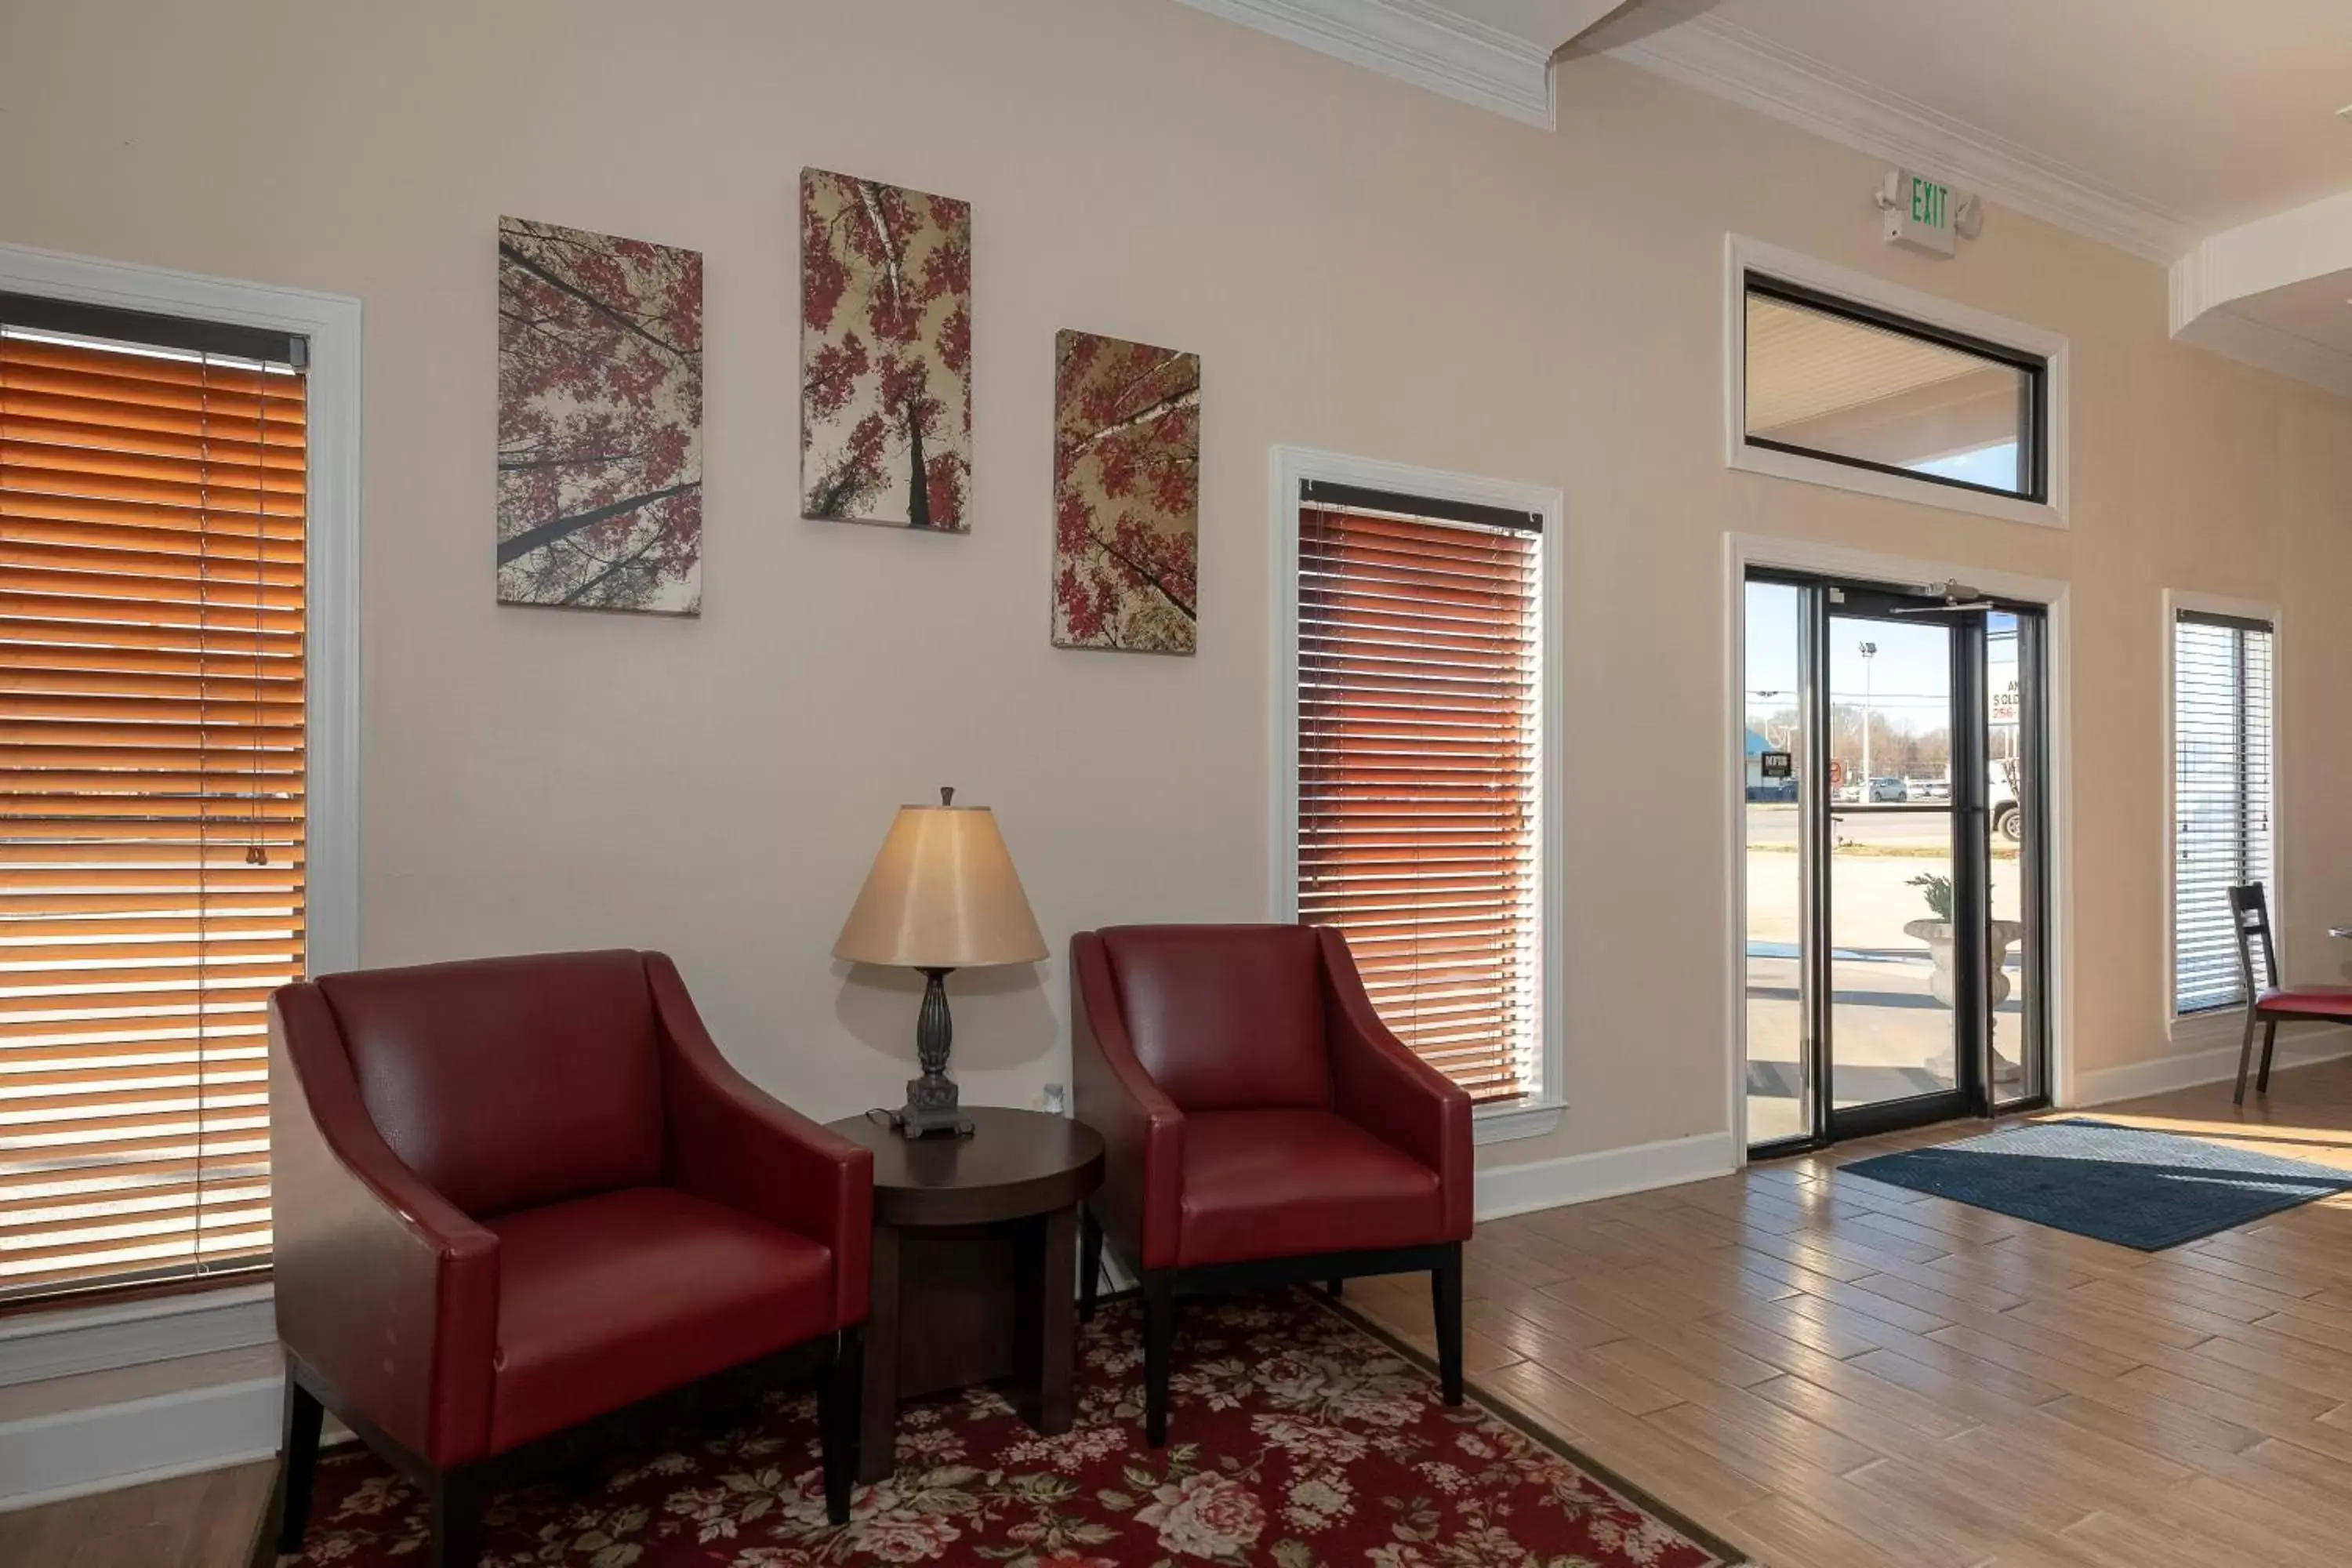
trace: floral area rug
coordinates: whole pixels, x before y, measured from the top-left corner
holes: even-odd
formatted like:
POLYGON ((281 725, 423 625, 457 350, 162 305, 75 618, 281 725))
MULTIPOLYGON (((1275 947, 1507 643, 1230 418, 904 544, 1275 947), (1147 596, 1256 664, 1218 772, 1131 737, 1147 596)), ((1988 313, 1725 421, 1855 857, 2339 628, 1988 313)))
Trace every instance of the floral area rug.
MULTIPOLYGON (((1141 1325, 1132 1301, 1108 1302, 1081 1337, 1077 1419, 1066 1436, 1038 1437, 995 1392, 982 1389, 908 1406, 900 1416, 895 1479, 857 1489, 851 1522, 836 1530, 824 1521, 813 1395, 780 1389, 728 1429, 670 1430, 590 1474, 500 1495, 489 1508, 481 1568, 810 1568, 889 1563, 993 1564, 1008 1568, 1192 1568, 1200 1563, 1315 1568, 1719 1568, 1737 1561, 1702 1533, 1475 1406, 1446 1409, 1424 1367, 1299 1291, 1185 1304, 1179 1311, 1170 1446, 1154 1452, 1142 1440, 1141 1325)), ((389 1568, 424 1558, 425 1519, 420 1499, 364 1449, 344 1448, 320 1457, 307 1552, 283 1563, 389 1568)))

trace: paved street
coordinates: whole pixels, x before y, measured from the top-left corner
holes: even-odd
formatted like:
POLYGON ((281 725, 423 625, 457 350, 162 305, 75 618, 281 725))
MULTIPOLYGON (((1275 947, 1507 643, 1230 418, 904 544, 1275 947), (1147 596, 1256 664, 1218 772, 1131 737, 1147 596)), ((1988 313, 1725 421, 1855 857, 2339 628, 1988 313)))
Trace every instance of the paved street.
MULTIPOLYGON (((1850 806, 1838 808, 1832 815, 1833 828, 1841 841, 1906 848, 1948 844, 1950 830, 1948 813, 1942 810, 1924 811, 1914 808, 1850 806)), ((1796 845, 1798 836, 1798 807, 1793 804, 1750 804, 1748 809, 1750 845, 1796 845)))

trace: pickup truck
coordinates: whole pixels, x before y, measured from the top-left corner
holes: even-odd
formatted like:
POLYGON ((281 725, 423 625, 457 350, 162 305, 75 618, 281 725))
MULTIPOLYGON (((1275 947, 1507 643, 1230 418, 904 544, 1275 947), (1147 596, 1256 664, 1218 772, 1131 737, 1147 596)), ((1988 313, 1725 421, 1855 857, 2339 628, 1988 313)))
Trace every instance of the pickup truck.
POLYGON ((2022 836, 2022 812, 2019 798, 2017 759, 2012 758, 1994 762, 1988 766, 1988 803, 1993 832, 2009 844, 2021 843, 2022 836))

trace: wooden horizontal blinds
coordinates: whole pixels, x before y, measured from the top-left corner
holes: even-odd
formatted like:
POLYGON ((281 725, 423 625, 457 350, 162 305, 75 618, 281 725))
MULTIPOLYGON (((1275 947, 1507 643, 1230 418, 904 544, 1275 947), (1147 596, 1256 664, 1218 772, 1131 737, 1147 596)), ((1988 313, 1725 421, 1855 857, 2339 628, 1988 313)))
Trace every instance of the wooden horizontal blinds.
POLYGON ((1345 931, 1379 1014, 1407 1045, 1484 1102, 1523 1097, 1538 1087, 1540 962, 1538 532, 1307 505, 1300 512, 1298 561, 1297 902, 1301 920, 1345 931))
POLYGON ((2228 889, 2235 884, 2270 882, 2272 872, 2273 728, 2273 630, 2264 623, 2181 611, 2174 627, 2174 1009, 2179 1015, 2245 1005, 2228 889))
POLYGON ((0 319, 0 1300, 226 1269, 266 1259, 269 1239, 265 1003, 273 988, 304 974, 305 384, 289 365, 64 336, 0 319))

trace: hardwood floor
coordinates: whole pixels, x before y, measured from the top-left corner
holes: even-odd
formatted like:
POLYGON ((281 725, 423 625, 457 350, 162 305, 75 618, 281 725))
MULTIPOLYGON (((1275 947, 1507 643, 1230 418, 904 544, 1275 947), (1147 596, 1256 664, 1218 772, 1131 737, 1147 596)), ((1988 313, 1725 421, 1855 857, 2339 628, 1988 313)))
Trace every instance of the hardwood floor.
POLYGON ((268 1503, 275 1476, 273 1464, 257 1463, 143 1485, 13 1513, 0 1513, 0 1563, 11 1568, 246 1568, 260 1514, 268 1503))
MULTIPOLYGON (((2144 1255, 1845 1175, 1841 1166, 1874 1152, 1974 1135, 1973 1122, 1853 1145, 1726 1178, 1486 1224, 1470 1247, 1467 1363, 1473 1381, 1776 1568, 2210 1568, 2229 1563, 2319 1568, 2352 1562, 2352 1197, 2319 1202, 2159 1255, 2144 1255)), ((35 1568, 238 1568, 269 1486, 269 1467, 251 1466, 0 1517, 0 1563, 35 1568)), ((2233 1111, 2224 1084, 2098 1110, 2097 1115, 2352 1168, 2352 1060, 2281 1071, 2265 1106, 2233 1111)), ((1430 1315, 1424 1278, 1351 1282, 1348 1301, 1425 1345, 1430 1315)))
MULTIPOLYGON (((1719 1179, 1483 1225, 1470 1248, 1467 1362, 1475 1383, 1777 1568, 2181 1567, 2242 1563, 2319 1568, 2352 1563, 2352 1197, 2325 1200, 2158 1255, 2143 1254, 1848 1175, 1840 1167, 1874 1153, 1975 1134, 1973 1123, 1870 1141, 1719 1179)), ((2235 1113, 2222 1084, 2098 1110, 2098 1116, 2352 1168, 2352 1061, 2278 1073, 2268 1103, 2235 1113)), ((1427 1284, 1400 1278, 1349 1288, 1350 1304, 1426 1345, 1427 1284)))

